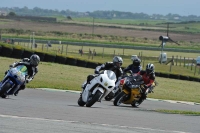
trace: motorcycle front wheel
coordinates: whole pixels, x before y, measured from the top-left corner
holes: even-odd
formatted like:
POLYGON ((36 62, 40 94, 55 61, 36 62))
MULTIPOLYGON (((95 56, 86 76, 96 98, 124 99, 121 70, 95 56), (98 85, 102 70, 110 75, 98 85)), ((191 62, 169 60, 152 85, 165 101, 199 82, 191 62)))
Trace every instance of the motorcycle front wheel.
POLYGON ((94 95, 93 97, 89 98, 88 102, 86 103, 86 107, 90 107, 96 102, 97 102, 102 94, 103 93, 98 90, 94 95))
POLYGON ((116 95, 112 92, 110 92, 105 98, 106 101, 108 101, 112 100, 115 96, 116 95))
POLYGON ((11 84, 8 82, 4 84, 4 87, 3 85, 0 91, 0 95, 3 99, 2 95, 3 96, 5 92, 11 88, 11 84))
POLYGON ((135 100, 131 103, 132 107, 137 107, 145 100, 143 99, 140 101, 135 100))
POLYGON ((126 95, 123 91, 119 93, 115 99, 113 103, 115 106, 119 106, 124 100, 124 98, 126 95))
POLYGON ((78 100, 78 105, 80 106, 84 106, 86 104, 82 99, 82 98, 81 96, 78 100))

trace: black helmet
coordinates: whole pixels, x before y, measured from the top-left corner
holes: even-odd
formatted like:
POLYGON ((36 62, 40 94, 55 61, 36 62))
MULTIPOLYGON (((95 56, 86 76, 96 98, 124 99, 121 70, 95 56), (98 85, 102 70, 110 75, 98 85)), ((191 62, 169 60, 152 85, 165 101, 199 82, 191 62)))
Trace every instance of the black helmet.
POLYGON ((113 59, 113 63, 115 67, 120 68, 121 67, 123 63, 123 59, 119 56, 115 56, 113 59))
POLYGON ((38 65, 40 61, 40 57, 38 55, 34 54, 30 57, 30 64, 34 66, 38 66, 38 65))
POLYGON ((155 68, 153 64, 149 63, 148 63, 146 67, 146 72, 148 75, 152 73, 153 73, 155 68))
POLYGON ((134 58, 133 60, 132 58, 133 64, 133 66, 138 67, 136 66, 140 66, 141 60, 138 58, 134 58))

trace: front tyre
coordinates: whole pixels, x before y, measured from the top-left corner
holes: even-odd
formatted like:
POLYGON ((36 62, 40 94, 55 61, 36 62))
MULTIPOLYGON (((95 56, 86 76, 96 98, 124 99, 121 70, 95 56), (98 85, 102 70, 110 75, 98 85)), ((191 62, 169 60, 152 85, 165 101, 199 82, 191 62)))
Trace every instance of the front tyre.
POLYGON ((112 91, 105 97, 106 102, 107 101, 109 101, 113 99, 115 95, 112 91))
POLYGON ((0 91, 0 95, 3 99, 2 95, 3 96, 5 92, 11 88, 11 84, 8 82, 4 84, 4 87, 3 85, 0 91))
POLYGON ((136 100, 135 100, 131 103, 132 107, 137 107, 145 100, 143 99, 142 99, 138 101, 136 100))
POLYGON ((118 106, 123 102, 126 95, 123 91, 122 92, 118 94, 113 103, 115 106, 118 106))
POLYGON ((4 94, 0 97, 4 98, 7 98, 7 95, 4 94))
POLYGON ((78 105, 80 106, 84 106, 86 104, 82 99, 82 98, 81 96, 78 100, 78 105))
POLYGON ((93 97, 89 98, 88 102, 86 103, 86 107, 90 107, 96 102, 97 102, 102 94, 103 93, 98 90, 93 97))

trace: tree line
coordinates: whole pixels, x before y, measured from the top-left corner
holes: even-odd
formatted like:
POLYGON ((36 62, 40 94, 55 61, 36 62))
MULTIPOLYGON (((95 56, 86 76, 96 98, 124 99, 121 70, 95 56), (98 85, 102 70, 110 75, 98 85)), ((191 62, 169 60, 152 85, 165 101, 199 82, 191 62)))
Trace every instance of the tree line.
POLYGON ((56 10, 48 9, 44 9, 37 7, 32 8, 34 9, 30 9, 26 6, 22 8, 17 7, 11 8, 6 7, 2 7, 1 6, 0 11, 4 11, 8 13, 10 12, 14 12, 18 15, 25 16, 62 16, 69 17, 67 16, 76 17, 90 17, 106 19, 145 19, 160 20, 164 20, 183 21, 200 21, 200 16, 193 15, 183 16, 176 14, 174 14, 170 13, 166 15, 156 14, 149 15, 144 13, 134 13, 130 12, 114 11, 115 10, 109 11, 101 11, 85 12, 81 12, 73 11, 67 10, 69 9, 58 11, 60 10, 54 9, 56 10))

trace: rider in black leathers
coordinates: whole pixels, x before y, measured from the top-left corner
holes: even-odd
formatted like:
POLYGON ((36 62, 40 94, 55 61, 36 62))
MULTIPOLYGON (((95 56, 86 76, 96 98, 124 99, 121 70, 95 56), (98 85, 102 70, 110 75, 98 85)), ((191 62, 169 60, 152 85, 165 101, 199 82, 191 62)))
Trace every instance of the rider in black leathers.
MULTIPOLYGON (((113 62, 107 62, 99 66, 97 66, 94 73, 97 74, 99 74, 101 70, 111 70, 116 74, 117 80, 123 73, 123 72, 121 68, 123 61, 123 60, 120 56, 116 56, 113 58, 113 62)), ((94 75, 89 75, 87 78, 87 82, 82 85, 82 88, 85 89, 86 85, 96 76, 94 75)))
POLYGON ((142 66, 140 65, 141 61, 138 57, 134 57, 136 58, 132 58, 130 59, 134 62, 128 66, 128 67, 123 70, 124 73, 128 72, 130 69, 132 72, 133 73, 137 73, 142 70, 142 66))

